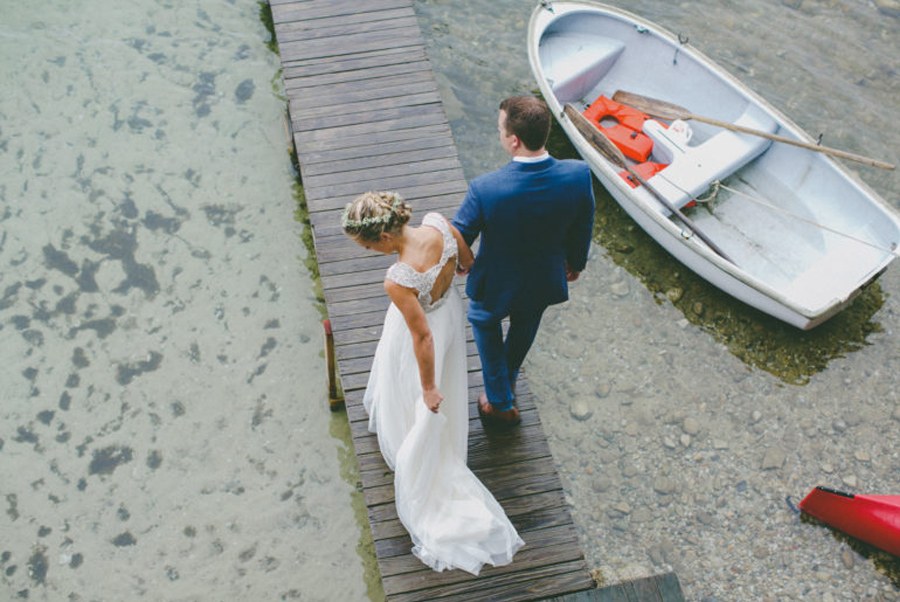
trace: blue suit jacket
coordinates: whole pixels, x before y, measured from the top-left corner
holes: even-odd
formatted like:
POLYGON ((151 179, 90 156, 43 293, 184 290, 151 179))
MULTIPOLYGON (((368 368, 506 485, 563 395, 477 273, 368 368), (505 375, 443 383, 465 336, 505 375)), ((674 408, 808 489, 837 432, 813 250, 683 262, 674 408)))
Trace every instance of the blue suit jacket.
POLYGON ((532 310, 567 300, 566 262, 576 272, 585 268, 593 228, 594 200, 590 171, 584 162, 576 160, 557 160, 551 157, 536 163, 510 162, 499 170, 475 178, 469 185, 468 193, 452 222, 470 246, 480 234, 480 245, 466 285, 466 291, 471 300, 478 301, 493 319, 501 319, 513 309, 532 310))

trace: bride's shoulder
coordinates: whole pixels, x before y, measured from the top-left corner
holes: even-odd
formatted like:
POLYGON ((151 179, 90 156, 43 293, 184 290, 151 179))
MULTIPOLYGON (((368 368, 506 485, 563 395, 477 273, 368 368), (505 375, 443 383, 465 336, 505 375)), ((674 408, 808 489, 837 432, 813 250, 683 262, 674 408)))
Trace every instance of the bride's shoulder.
POLYGON ((448 220, 441 214, 437 212, 429 212, 422 218, 422 224, 432 226, 438 228, 442 231, 448 230, 448 220))

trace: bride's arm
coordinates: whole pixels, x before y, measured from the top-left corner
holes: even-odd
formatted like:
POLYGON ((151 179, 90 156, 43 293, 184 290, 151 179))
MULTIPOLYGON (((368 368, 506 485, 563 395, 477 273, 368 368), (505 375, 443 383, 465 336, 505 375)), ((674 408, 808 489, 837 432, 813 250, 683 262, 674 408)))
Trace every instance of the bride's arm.
POLYGON ((467 274, 474 262, 474 255, 471 249, 458 229, 447 219, 450 229, 457 243, 457 268, 456 272, 461 275, 467 274))
POLYGON ((433 412, 437 412, 443 397, 435 384, 434 371, 434 349, 433 338, 424 311, 420 305, 415 292, 411 289, 400 285, 390 280, 385 280, 384 288, 391 300, 401 312, 412 335, 414 351, 418 366, 425 404, 433 412))

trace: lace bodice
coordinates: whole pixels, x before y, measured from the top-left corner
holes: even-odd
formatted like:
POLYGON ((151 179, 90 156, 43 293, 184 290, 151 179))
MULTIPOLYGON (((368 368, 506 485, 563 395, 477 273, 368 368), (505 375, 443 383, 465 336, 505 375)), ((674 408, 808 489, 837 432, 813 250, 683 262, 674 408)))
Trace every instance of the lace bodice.
POLYGON ((425 311, 430 311, 440 306, 446 296, 446 291, 439 300, 432 300, 431 294, 437 278, 448 261, 457 256, 458 251, 456 241, 450 230, 446 220, 439 213, 428 213, 423 217, 422 225, 434 227, 441 232, 443 239, 443 249, 439 262, 426 270, 421 272, 406 263, 398 261, 388 269, 386 277, 392 281, 402 286, 415 289, 418 293, 418 300, 425 311))

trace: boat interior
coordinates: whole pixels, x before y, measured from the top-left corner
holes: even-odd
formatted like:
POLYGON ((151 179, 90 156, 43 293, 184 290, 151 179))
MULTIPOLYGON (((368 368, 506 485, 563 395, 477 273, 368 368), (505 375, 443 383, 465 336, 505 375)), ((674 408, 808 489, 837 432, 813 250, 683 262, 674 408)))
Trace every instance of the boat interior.
MULTIPOLYGON (((748 275, 812 308, 846 296, 885 268, 900 240, 900 228, 871 197, 871 192, 820 153, 689 119, 689 139, 665 135, 673 124, 648 118, 642 130, 654 140, 649 162, 665 163, 647 181, 672 204, 680 208, 701 196, 713 194, 712 203, 684 209, 735 261, 748 275)), ((611 98, 619 89, 676 104, 696 115, 701 115, 801 140, 798 132, 727 74, 670 37, 619 16, 586 11, 562 14, 543 33, 537 51, 546 82, 560 107, 568 103, 585 112, 600 96, 611 98)), ((647 204, 664 214, 670 213, 646 191, 647 204)))

